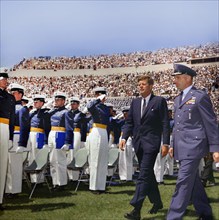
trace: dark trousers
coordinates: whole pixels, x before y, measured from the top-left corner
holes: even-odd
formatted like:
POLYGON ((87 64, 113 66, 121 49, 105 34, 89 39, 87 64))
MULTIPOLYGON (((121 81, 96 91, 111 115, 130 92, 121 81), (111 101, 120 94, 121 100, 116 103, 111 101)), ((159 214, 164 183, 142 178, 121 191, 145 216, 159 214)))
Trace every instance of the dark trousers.
POLYGON ((196 211, 199 216, 203 215, 210 216, 212 215, 212 210, 210 205, 208 201, 207 195, 203 186, 200 179, 198 169, 200 161, 200 159, 195 159, 197 160, 184 160, 180 161, 180 165, 178 175, 175 192, 172 197, 172 199, 168 213, 167 218, 167 220, 180 220, 182 219, 188 205, 190 205, 189 204, 191 200, 193 204, 196 211))
POLYGON ((142 149, 138 149, 140 150, 136 153, 139 162, 139 166, 140 170, 139 175, 137 181, 135 193, 133 198, 130 203, 133 206, 137 209, 140 210, 144 201, 144 199, 145 199, 147 195, 151 203, 161 203, 161 199, 160 194, 158 187, 158 186, 154 173, 154 166, 157 155, 157 152, 151 153, 147 153, 142 149))

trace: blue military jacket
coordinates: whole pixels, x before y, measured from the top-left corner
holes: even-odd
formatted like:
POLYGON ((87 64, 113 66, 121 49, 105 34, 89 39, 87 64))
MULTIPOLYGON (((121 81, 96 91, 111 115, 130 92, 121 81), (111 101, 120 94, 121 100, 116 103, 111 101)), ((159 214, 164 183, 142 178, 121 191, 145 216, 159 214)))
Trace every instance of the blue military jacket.
POLYGON ((27 146, 27 142, 29 137, 30 126, 29 115, 29 111, 27 107, 21 105, 21 101, 16 101, 15 112, 16 112, 15 119, 15 126, 18 126, 20 129, 20 133, 19 137, 18 146, 22 146, 25 147, 27 146))
POLYGON ((44 142, 48 143, 48 136, 51 129, 51 126, 58 127, 64 127, 65 129, 65 113, 69 110, 67 110, 64 105, 63 107, 55 108, 50 110, 46 112, 45 113, 45 127, 46 141, 44 142))
POLYGON ((80 129, 81 137, 81 141, 85 142, 86 141, 87 129, 87 121, 86 114, 83 113, 79 111, 80 112, 76 114, 74 118, 74 129, 78 128, 80 129))
POLYGON ((87 124, 85 117, 87 116, 80 111, 78 110, 72 111, 74 110, 69 110, 69 111, 65 113, 65 118, 66 132, 65 143, 67 144, 71 144, 73 147, 74 140, 74 136, 73 132, 75 129, 79 129, 81 134, 81 141, 85 141, 86 139, 86 134, 87 128, 86 124, 87 124))
POLYGON ((15 119, 15 100, 14 96, 10 94, 5 90, 0 89, 0 118, 4 118, 9 119, 9 139, 12 140, 13 140, 14 127, 15 119))
POLYGON ((204 157, 208 152, 219 152, 219 134, 215 115, 213 111, 212 104, 209 97, 207 93, 201 90, 197 90, 194 86, 191 89, 185 97, 181 103, 180 100, 180 96, 177 96, 174 101, 174 118, 173 139, 171 145, 174 149, 174 158, 178 160, 187 159, 200 159, 204 157))
POLYGON ((46 126, 46 123, 48 123, 46 120, 46 113, 49 109, 44 108, 42 109, 38 109, 30 113, 30 127, 43 129, 43 130, 47 135, 44 136, 44 144, 48 143, 47 142, 48 131, 46 131, 46 128, 49 126, 46 126))
POLYGON ((74 123, 74 118, 77 113, 79 113, 79 110, 74 110, 76 111, 70 110, 66 112, 65 113, 65 125, 66 129, 65 144, 69 144, 73 146, 73 141, 74 143, 73 139, 74 123))
POLYGON ((87 104, 87 107, 92 116, 93 122, 94 123, 96 123, 106 125, 108 126, 109 124, 109 120, 110 114, 109 109, 105 104, 101 103, 100 99, 97 99, 92 101, 87 104))
POLYGON ((30 123, 31 127, 38 128, 40 128, 44 130, 45 124, 45 119, 44 121, 45 115, 44 116, 45 111, 48 111, 48 109, 47 109, 38 109, 30 113, 30 121, 31 121, 30 123))

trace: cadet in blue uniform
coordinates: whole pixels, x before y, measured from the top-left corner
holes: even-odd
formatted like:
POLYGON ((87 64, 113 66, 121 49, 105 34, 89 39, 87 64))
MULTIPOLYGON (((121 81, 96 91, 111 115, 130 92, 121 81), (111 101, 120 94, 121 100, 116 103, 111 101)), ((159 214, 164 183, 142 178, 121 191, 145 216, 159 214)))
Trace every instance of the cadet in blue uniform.
MULTIPOLYGON (((79 109, 80 103, 80 101, 78 97, 73 97, 70 99, 71 105, 71 110, 65 113, 65 123, 66 131, 65 144, 63 147, 63 149, 69 149, 67 157, 67 164, 69 164, 73 159, 74 154, 76 153, 79 148, 80 150, 81 144, 81 129, 79 117, 80 113, 79 109), (76 118, 77 120, 77 121, 75 120, 76 118)), ((77 171, 67 170, 69 180, 77 180, 79 175, 79 171, 77 171)))
POLYGON ((16 103, 15 109, 16 113, 15 120, 14 135, 13 146, 9 151, 9 155, 7 175, 5 192, 9 198, 14 197, 14 196, 22 191, 22 185, 23 163, 23 152, 26 151, 27 143, 29 136, 30 123, 29 122, 29 111, 27 107, 21 105, 21 100, 24 94, 24 87, 18 84, 14 83, 9 86, 12 94, 15 97, 16 103))
MULTIPOLYGON (((42 149, 45 144, 47 144, 45 134, 45 122, 46 124, 45 117, 45 112, 49 110, 50 109, 44 108, 43 107, 43 106, 45 102, 45 97, 44 95, 36 94, 33 98, 34 106, 35 110, 30 113, 30 130, 29 139, 30 151, 28 157, 28 161, 30 165, 36 157, 36 155, 40 149, 42 149)), ((31 182, 34 183, 37 181, 38 174, 31 174, 31 182)), ((44 178, 43 177, 41 181, 42 183, 44 178)))
POLYGON ((52 189, 56 190, 61 188, 59 187, 67 184, 67 164, 66 151, 67 149, 63 147, 65 143, 66 128, 65 127, 65 114, 68 110, 65 107, 66 94, 62 92, 56 92, 54 93, 55 103, 55 107, 48 112, 48 114, 50 118, 51 129, 49 133, 48 141, 48 145, 51 150, 50 153, 50 171, 54 188, 52 189))
POLYGON ((89 189, 97 193, 101 193, 105 191, 106 185, 107 168, 108 160, 108 140, 107 127, 109 123, 109 109, 104 103, 106 95, 106 89, 103 87, 99 87, 94 90, 96 99, 88 103, 87 106, 88 110, 91 114, 93 122, 92 127, 91 133, 89 135, 89 154, 90 152, 89 159, 90 176, 89 189))
POLYGON ((7 82, 8 74, 4 72, 1 72, 0 75, 0 208, 1 212, 4 209, 2 205, 5 186, 7 169, 8 159, 8 149, 11 148, 12 144, 14 128, 15 114, 15 100, 14 96, 13 96, 7 92, 6 87, 7 89, 7 82))
POLYGON ((205 220, 209 220, 213 219, 212 210, 205 191, 200 179, 198 169, 201 158, 207 155, 209 151, 214 152, 213 155, 215 161, 219 161, 219 133, 215 113, 214 115, 212 104, 207 93, 201 90, 196 89, 193 85, 193 77, 196 76, 196 72, 189 67, 179 64, 174 64, 174 82, 177 88, 181 91, 181 95, 177 96, 174 101, 174 118, 173 139, 171 144, 170 153, 180 164, 175 192, 173 195, 169 210, 167 217, 167 220, 178 220, 182 219, 187 207, 191 200, 199 219, 205 220))

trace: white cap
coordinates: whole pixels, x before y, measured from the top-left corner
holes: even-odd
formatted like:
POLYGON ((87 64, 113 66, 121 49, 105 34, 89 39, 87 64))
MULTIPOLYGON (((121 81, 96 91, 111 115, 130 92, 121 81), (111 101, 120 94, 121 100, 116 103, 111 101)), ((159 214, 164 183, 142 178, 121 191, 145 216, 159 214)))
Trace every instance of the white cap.
POLYGON ((39 94, 35 94, 33 97, 33 100, 39 100, 43 102, 45 102, 45 98, 47 98, 43 95, 39 94))
POLYGON ((5 71, 0 71, 0 80, 2 80, 6 78, 8 78, 8 73, 5 71))
POLYGON ((77 97, 71 97, 70 100, 70 102, 80 102, 80 99, 77 97))
POLYGON ((92 90, 96 93, 99 93, 106 94, 106 88, 104 87, 97 87, 92 90))
POLYGON ((54 93, 54 96, 55 98, 58 97, 66 99, 67 97, 67 96, 64 92, 58 91, 54 93))
POLYGON ((29 98, 28 98, 25 96, 23 96, 21 100, 24 101, 26 101, 28 103, 29 102, 29 98))
POLYGON ((12 91, 18 91, 16 90, 20 91, 23 91, 24 93, 25 88, 21 85, 16 83, 12 83, 9 85, 9 89, 12 91))

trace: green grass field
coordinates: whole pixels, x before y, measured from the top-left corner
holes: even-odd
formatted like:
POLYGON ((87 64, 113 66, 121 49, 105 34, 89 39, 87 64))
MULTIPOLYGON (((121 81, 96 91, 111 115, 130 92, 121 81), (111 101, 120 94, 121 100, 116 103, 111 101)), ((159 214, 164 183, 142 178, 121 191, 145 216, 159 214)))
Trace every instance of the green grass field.
MULTIPOLYGON (((11 220, 15 219, 18 220, 35 219, 40 220, 49 219, 56 220, 60 219, 69 220, 67 219, 76 220, 120 220, 124 219, 124 213, 131 211, 133 209, 129 204, 134 192, 135 186, 135 182, 124 183, 120 183, 116 180, 118 184, 116 185, 107 187, 107 194, 95 195, 89 192, 87 183, 81 182, 78 190, 75 194, 74 190, 76 186, 76 183, 69 183, 63 191, 55 192, 50 193, 46 185, 38 186, 35 191, 31 200, 28 199, 30 190, 27 186, 26 182, 23 183, 23 193, 13 199, 4 199, 4 203, 6 210, 0 212, 0 220, 11 220)), ((152 206, 146 197, 141 213, 143 220, 161 220, 165 218, 175 186, 176 178, 171 179, 165 179, 165 185, 161 185, 159 186, 164 206, 165 207, 156 214, 152 215, 147 213, 152 206)), ((216 186, 206 187, 206 190, 212 207, 215 220, 219 220, 219 173, 215 173, 216 186)), ((193 206, 191 204, 187 210, 184 220, 193 220, 197 219, 193 206)))

